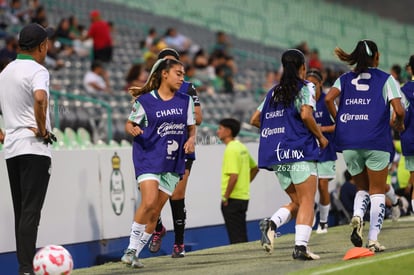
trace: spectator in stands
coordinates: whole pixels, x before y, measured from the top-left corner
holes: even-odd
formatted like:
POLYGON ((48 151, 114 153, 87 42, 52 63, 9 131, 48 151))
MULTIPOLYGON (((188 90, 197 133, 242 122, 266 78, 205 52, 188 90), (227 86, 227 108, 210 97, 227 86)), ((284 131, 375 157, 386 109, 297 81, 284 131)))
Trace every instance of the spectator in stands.
MULTIPOLYGON (((402 153, 405 158, 405 167, 410 173, 409 184, 413 189, 414 183, 414 144, 413 140, 414 134, 414 55, 412 55, 409 60, 408 64, 411 69, 412 80, 406 83, 401 89, 409 103, 407 110, 407 114, 406 118, 404 122, 405 126, 405 130, 401 134, 401 141, 402 153)), ((412 190, 411 197, 411 204, 413 210, 414 208, 414 193, 412 190)))
POLYGON ((73 48, 73 40, 77 38, 76 37, 70 30, 70 26, 69 19, 67 18, 62 18, 59 23, 56 29, 55 33, 56 41, 57 41, 61 44, 60 49, 61 51, 65 52, 65 55, 69 55, 73 53, 74 49, 73 48))
POLYGON ((154 40, 158 38, 158 33, 156 29, 157 28, 151 27, 148 31, 148 33, 145 39, 145 44, 146 48, 150 48, 153 44, 154 40))
POLYGON ((90 94, 103 93, 107 93, 111 92, 111 90, 108 72, 105 69, 103 64, 100 60, 96 60, 92 62, 90 70, 85 75, 83 81, 83 85, 86 92, 90 94))
POLYGON ((317 234, 326 233, 328 232, 328 218, 331 205, 328 187, 329 187, 329 181, 335 178, 336 173, 335 164, 337 157, 333 141, 333 134, 335 129, 335 125, 330 116, 325 103, 325 94, 322 90, 323 77, 320 71, 316 69, 310 69, 306 75, 306 79, 315 85, 315 94, 316 106, 314 113, 315 120, 324 136, 328 139, 329 143, 327 147, 320 152, 317 164, 319 200, 318 204, 319 210, 319 223, 316 232, 317 234))
POLYGON ((227 55, 230 55, 231 53, 231 44, 227 35, 224 31, 219 31, 217 32, 216 33, 216 39, 215 43, 212 48, 211 53, 213 54, 217 52, 222 52, 227 55))
POLYGON ((125 79, 126 83, 125 89, 123 90, 128 91, 130 87, 143 87, 146 82, 148 78, 148 73, 145 69, 144 65, 140 63, 136 63, 138 64, 133 64, 128 71, 127 75, 125 79))
MULTIPOLYGON (((121 260, 134 268, 139 268, 144 266, 139 260, 139 254, 146 245, 156 228, 156 222, 166 201, 172 196, 180 179, 185 174, 185 154, 193 153, 194 149, 196 129, 192 98, 188 96, 178 92, 184 80, 184 66, 177 59, 158 59, 151 71, 148 82, 141 88, 133 88, 129 91, 135 99, 132 111, 125 125, 126 132, 134 137, 133 146, 133 158, 136 178, 141 195, 140 205, 136 211, 130 234, 129 244, 121 260)), ((180 217, 180 222, 186 217, 180 217)))
POLYGON ((246 214, 250 197, 250 184, 256 176, 259 170, 255 161, 250 154, 246 146, 239 141, 235 139, 240 130, 240 122, 232 118, 221 119, 217 131, 217 136, 226 146, 224 153, 222 165, 221 188, 221 209, 229 238, 231 244, 239 243, 248 241, 247 234, 246 214))
POLYGON ((59 56, 60 50, 60 48, 56 47, 56 37, 54 36, 50 38, 49 38, 47 44, 48 42, 48 46, 47 55, 45 60, 45 64, 47 68, 54 69, 59 69, 63 67, 64 65, 64 60, 59 56))
POLYGON ((224 93, 231 94, 235 93, 234 92, 234 71, 235 67, 232 66, 235 65, 233 58, 229 56, 222 52, 216 52, 214 56, 214 59, 215 57, 217 61, 216 65, 216 69, 219 66, 222 71, 223 75, 223 79, 224 93))
POLYGON ((26 11, 23 7, 22 0, 12 0, 8 3, 10 3, 9 8, 7 12, 7 16, 9 20, 9 22, 13 25, 23 25, 28 22, 27 13, 27 9, 26 11))
POLYGON ((39 23, 37 24, 44 26, 42 27, 46 27, 48 26, 48 22, 46 10, 44 6, 42 5, 41 5, 36 8, 34 15, 31 20, 33 24, 34 23, 39 23))
POLYGON ((0 62, 3 64, 7 64, 12 61, 16 59, 18 45, 16 37, 12 36, 8 36, 5 40, 5 46, 0 51, 0 62))
POLYGON ((352 53, 347 53, 338 47, 334 50, 337 57, 349 65, 355 65, 352 71, 344 74, 338 78, 325 98, 328 109, 336 123, 334 140, 337 151, 342 152, 349 171, 355 181, 358 190, 354 203, 354 211, 351 223, 352 228, 351 241, 355 246, 359 247, 363 245, 363 219, 367 206, 370 202, 370 224, 367 247, 375 252, 385 251, 385 247, 379 243, 378 238, 383 222, 385 209, 385 198, 386 180, 388 173, 388 166, 393 149, 390 123, 396 131, 402 131, 404 127, 404 110, 401 103, 401 95, 400 90, 392 76, 378 69, 380 55, 376 43, 371 40, 359 40, 352 53), (340 96, 341 101, 337 109, 334 101, 340 96), (390 105, 392 105, 395 115, 390 119, 390 105), (348 133, 359 133, 352 136, 348 133))
POLYGON ((72 15, 68 17, 70 27, 69 28, 69 35, 72 39, 73 44, 73 48, 77 55, 81 57, 87 56, 90 55, 93 45, 93 41, 90 37, 90 39, 84 39, 82 38, 87 36, 87 31, 86 31, 84 26, 78 24, 78 20, 76 16, 72 15))
POLYGON ((93 60, 100 60, 103 62, 109 62, 112 60, 113 50, 113 46, 110 26, 108 24, 106 21, 102 20, 100 13, 97 9, 90 12, 90 16, 91 24, 88 31, 86 38, 93 38, 93 60))
POLYGON ((319 53, 318 49, 312 49, 311 53, 310 51, 308 66, 309 69, 316 69, 320 71, 323 71, 323 65, 319 57, 319 53))
POLYGON ((164 40, 168 47, 173 48, 179 52, 185 51, 189 50, 192 43, 190 39, 177 31, 174 27, 171 27, 166 30, 164 40))
POLYGON ((296 49, 291 49, 284 52, 281 59, 283 67, 283 71, 280 82, 275 88, 269 91, 265 99, 253 115, 251 119, 251 124, 259 128, 261 133, 259 148, 259 167, 274 171, 282 188, 290 198, 291 202, 277 210, 270 218, 263 219, 260 223, 260 229, 262 233, 261 245, 267 252, 272 253, 276 229, 285 224, 292 218, 296 217, 295 236, 295 245, 292 257, 299 260, 313 260, 321 258, 309 250, 308 244, 312 230, 312 225, 314 217, 314 202, 317 180, 317 170, 315 162, 319 157, 318 140, 320 148, 324 149, 329 143, 314 120, 313 113, 316 105, 313 84, 304 81, 306 71, 305 58, 302 52, 296 49))

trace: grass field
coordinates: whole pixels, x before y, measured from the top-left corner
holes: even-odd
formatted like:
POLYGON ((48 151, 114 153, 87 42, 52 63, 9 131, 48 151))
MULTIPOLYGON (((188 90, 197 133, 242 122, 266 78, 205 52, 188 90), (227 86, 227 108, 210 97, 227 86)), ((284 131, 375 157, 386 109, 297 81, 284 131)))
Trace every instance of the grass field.
MULTIPOLYGON (((397 223, 386 220, 379 238, 381 243, 387 247, 386 251, 367 258, 345 261, 341 260, 346 252, 353 247, 348 237, 351 231, 349 226, 341 226, 329 228, 329 233, 318 235, 313 232, 310 243, 310 247, 313 252, 321 256, 321 260, 304 262, 293 260, 291 256, 294 240, 294 234, 283 235, 275 240, 275 248, 272 254, 265 253, 260 246, 259 241, 213 248, 187 253, 185 258, 173 259, 168 256, 164 256, 142 259, 145 267, 141 269, 132 269, 119 262, 115 262, 89 268, 74 270, 72 274, 79 275, 138 274, 178 274, 182 275, 189 274, 302 274, 350 274, 354 275, 361 274, 414 274, 412 265, 414 254, 414 216, 401 218, 397 223)), ((364 229, 364 237, 366 237, 369 225, 367 222, 364 229)))

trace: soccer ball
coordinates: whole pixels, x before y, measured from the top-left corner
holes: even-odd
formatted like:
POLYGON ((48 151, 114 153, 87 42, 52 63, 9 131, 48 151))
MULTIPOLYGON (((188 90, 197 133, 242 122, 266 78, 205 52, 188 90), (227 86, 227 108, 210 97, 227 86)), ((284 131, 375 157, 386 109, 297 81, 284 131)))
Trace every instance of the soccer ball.
POLYGON ((33 262, 33 269, 36 275, 68 275, 72 272, 73 266, 73 262, 72 257, 68 251, 63 247, 59 245, 47 245, 39 250, 35 255, 33 262))

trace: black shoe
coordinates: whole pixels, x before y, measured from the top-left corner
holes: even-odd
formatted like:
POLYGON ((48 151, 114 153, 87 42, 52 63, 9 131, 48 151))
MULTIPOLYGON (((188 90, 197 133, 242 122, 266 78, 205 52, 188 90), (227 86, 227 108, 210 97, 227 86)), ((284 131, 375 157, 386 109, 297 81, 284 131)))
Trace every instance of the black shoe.
POLYGON ((311 252, 306 246, 302 245, 300 246, 296 245, 292 254, 293 259, 302 260, 306 261, 307 260, 315 260, 320 259, 320 256, 317 255, 311 252))

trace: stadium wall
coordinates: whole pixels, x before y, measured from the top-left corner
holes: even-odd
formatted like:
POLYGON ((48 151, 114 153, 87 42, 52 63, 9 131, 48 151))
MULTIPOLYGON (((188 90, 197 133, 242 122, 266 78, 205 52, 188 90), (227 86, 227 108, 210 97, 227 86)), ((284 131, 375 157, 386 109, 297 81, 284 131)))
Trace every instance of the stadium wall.
MULTIPOLYGON (((76 268, 98 264, 112 258, 118 258, 120 252, 127 246, 129 231, 135 209, 139 203, 140 199, 134 178, 134 170, 131 157, 131 148, 103 148, 83 150, 53 150, 52 174, 39 228, 38 247, 42 247, 48 244, 63 244, 73 255, 76 268), (121 168, 116 171, 117 163, 116 154, 119 158, 121 168)), ((225 230, 220 208, 220 179, 222 158, 225 146, 221 145, 197 145, 197 159, 194 164, 187 189, 186 201, 187 215, 186 247, 187 251, 228 244, 227 234, 225 230)), ((274 174, 262 169, 251 185, 251 197, 247 218, 249 222, 249 240, 256 240, 260 238, 256 221, 271 214, 279 207, 288 202, 288 197, 281 189, 274 174)), ((0 187, 0 264, 15 268, 17 264, 15 259, 14 218, 5 162, 1 160, 0 165, 1 182, 0 187)), ((162 215, 165 226, 170 231, 173 227, 169 205, 163 209, 162 215)), ((258 143, 250 143, 246 145, 253 156, 257 159, 258 143)), ((169 231, 164 241, 170 250, 173 240, 173 233, 169 231)), ((341 158, 337 165, 337 174, 341 180, 344 167, 341 158)), ((292 232, 294 226, 285 227, 283 232, 292 232)), ((169 254, 169 251, 160 251, 157 255, 169 254)), ((2 151, 0 153, 0 159, 4 159, 2 151)), ((10 274, 17 269, 10 269, 10 274)), ((151 256, 144 253, 143 257, 151 256)), ((331 188, 336 188, 333 182, 331 188)))

